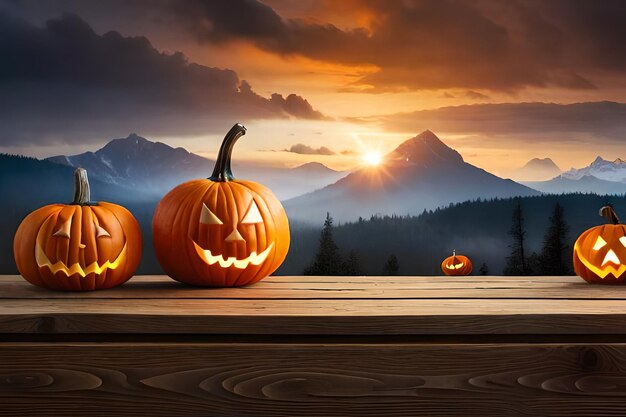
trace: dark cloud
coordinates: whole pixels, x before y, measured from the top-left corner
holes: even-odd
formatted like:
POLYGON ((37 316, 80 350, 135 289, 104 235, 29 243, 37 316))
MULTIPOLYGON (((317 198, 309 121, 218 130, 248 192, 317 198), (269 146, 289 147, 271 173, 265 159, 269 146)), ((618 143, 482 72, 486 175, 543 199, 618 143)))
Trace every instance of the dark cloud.
POLYGON ((322 120, 323 116, 301 97, 291 93, 286 98, 276 93, 269 99, 260 96, 232 70, 212 68, 188 62, 182 53, 166 54, 158 52, 145 37, 124 37, 115 31, 99 35, 78 15, 68 14, 47 21, 43 28, 0 12, 0 124, 2 128, 1 144, 8 145, 61 141, 68 143, 124 134, 130 131, 138 131, 150 135, 169 134, 182 135, 221 131, 236 121, 246 121, 251 119, 291 117, 322 120))
POLYGON ((284 151, 298 154, 309 155, 327 155, 325 156, 335 155, 335 152, 328 148, 324 146, 317 148, 312 147, 304 144, 299 143, 299 144, 292 145, 289 149, 285 149, 284 151))
POLYGON ((594 89, 599 78, 598 71, 625 72, 626 66, 626 2, 615 1, 561 0, 546 1, 536 0, 503 2, 498 0, 414 0, 386 2, 364 0, 352 2, 355 9, 366 10, 375 17, 369 29, 344 30, 330 24, 281 17, 277 11, 255 0, 236 0, 220 2, 209 0, 194 0, 174 3, 175 17, 202 42, 221 43, 233 40, 245 40, 264 50, 285 55, 296 54, 319 60, 347 64, 372 64, 380 69, 355 82, 355 87, 366 87, 373 92, 403 89, 435 89, 450 88, 483 89, 512 92, 527 87, 558 86, 571 89, 594 89))
POLYGON ((489 96, 476 91, 470 90, 469 90, 464 93, 465 97, 475 100, 485 100, 489 99, 489 96))
POLYGON ((275 105, 280 109, 297 118, 306 119, 312 119, 321 120, 330 118, 325 116, 320 112, 315 110, 307 100, 302 97, 295 94, 289 94, 285 99, 281 94, 275 93, 271 95, 270 102, 275 105))
POLYGON ((385 129, 402 132, 418 132, 428 129, 438 132, 481 135, 488 136, 522 136, 536 141, 555 140, 562 142, 588 140, 594 137, 601 137, 604 143, 611 142, 623 142, 626 132, 626 104, 611 102, 587 102, 573 104, 531 103, 477 104, 473 105, 455 106, 376 117, 369 119, 360 119, 365 122, 380 123, 385 129))

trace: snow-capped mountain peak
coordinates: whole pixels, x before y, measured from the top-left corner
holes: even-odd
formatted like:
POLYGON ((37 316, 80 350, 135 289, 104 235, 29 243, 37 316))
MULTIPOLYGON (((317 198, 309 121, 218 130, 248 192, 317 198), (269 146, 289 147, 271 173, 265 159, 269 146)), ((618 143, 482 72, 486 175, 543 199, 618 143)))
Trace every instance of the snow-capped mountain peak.
POLYGON ((620 158, 618 158, 613 161, 606 160, 599 156, 588 166, 580 169, 573 168, 562 174, 560 177, 573 180, 578 180, 586 176, 592 176, 603 180, 617 182, 626 182, 626 162, 620 158))

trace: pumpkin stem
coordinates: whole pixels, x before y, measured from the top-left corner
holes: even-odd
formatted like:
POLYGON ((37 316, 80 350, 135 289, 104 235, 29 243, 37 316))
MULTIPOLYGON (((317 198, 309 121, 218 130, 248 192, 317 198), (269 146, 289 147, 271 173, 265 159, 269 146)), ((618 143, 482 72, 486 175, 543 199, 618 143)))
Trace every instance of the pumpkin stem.
POLYGON ((237 140, 246 133, 246 129, 242 124, 236 123, 226 135, 221 145, 212 175, 209 180, 221 182, 226 182, 234 179, 231 169, 231 157, 234 146, 237 140))
POLYGON ((90 205, 90 187, 88 179, 87 172, 84 168, 77 168, 74 173, 74 198, 71 204, 78 205, 90 205))
POLYGON ((599 214, 609 220, 614 224, 618 224, 620 223, 619 219, 611 205, 607 205, 607 206, 602 207, 599 214))
POLYGON ((457 250, 453 249, 453 256, 456 256, 456 251, 457 250))

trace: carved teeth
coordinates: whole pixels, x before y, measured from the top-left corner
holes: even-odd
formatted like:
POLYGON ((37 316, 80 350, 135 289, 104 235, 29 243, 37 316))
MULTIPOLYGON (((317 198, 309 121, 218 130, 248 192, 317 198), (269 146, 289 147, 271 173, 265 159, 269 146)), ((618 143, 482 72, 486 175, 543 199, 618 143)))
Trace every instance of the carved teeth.
POLYGON ((115 261, 107 261, 101 266, 96 262, 94 262, 83 269, 79 263, 74 264, 68 268, 61 260, 53 264, 51 262, 39 245, 39 243, 36 243, 35 250, 35 257, 37 264, 40 268, 47 267, 54 275, 58 272, 62 272, 68 276, 77 274, 84 278, 88 274, 94 273, 98 275, 108 269, 115 270, 125 258, 127 247, 126 243, 115 261))
POLYGON ((252 252, 246 259, 238 259, 235 257, 229 257, 224 259, 222 255, 213 255, 210 250, 202 248, 194 242, 193 242, 197 252, 208 265, 212 265, 218 263, 223 268, 227 268, 233 266, 238 269, 245 269, 250 264, 255 265, 259 265, 265 261, 274 244, 273 242, 262 252, 258 254, 256 252, 252 252))

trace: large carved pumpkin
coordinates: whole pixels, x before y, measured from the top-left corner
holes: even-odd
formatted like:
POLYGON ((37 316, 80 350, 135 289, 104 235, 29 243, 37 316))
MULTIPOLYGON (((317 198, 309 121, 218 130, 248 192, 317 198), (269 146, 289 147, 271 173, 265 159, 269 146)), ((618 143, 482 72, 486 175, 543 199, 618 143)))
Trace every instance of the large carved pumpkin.
POLYGON ((601 207, 600 215, 608 219, 611 223, 590 228, 581 234, 574 244, 573 255, 574 272, 590 283, 615 284, 621 284, 626 278, 626 226, 620 223, 618 217, 611 206, 601 207))
POLYGON ((141 259, 142 243, 141 233, 138 223, 129 211, 118 205, 105 202, 91 203, 87 172, 79 167, 75 172, 75 194, 73 202, 69 204, 54 204, 43 207, 29 214, 21 223, 14 237, 14 256, 19 271, 26 280, 35 285, 52 289, 78 291, 109 288, 122 284, 132 276, 141 259))
POLYGON ((444 259, 441 265, 442 272, 446 275, 455 276, 463 276, 471 274, 473 268, 472 263, 468 257, 461 255, 457 255, 455 250, 453 251, 453 255, 444 259))
POLYGON ((163 198, 157 207, 153 220, 153 238, 156 255, 165 272, 172 278, 188 284, 208 286, 238 286, 254 283, 269 275, 279 267, 286 257, 290 242, 289 226, 286 214, 281 204, 269 189, 255 182, 234 179, 231 170, 231 155, 235 143, 247 130, 237 123, 227 134, 221 146, 212 176, 207 179, 192 180, 176 187, 163 198))

